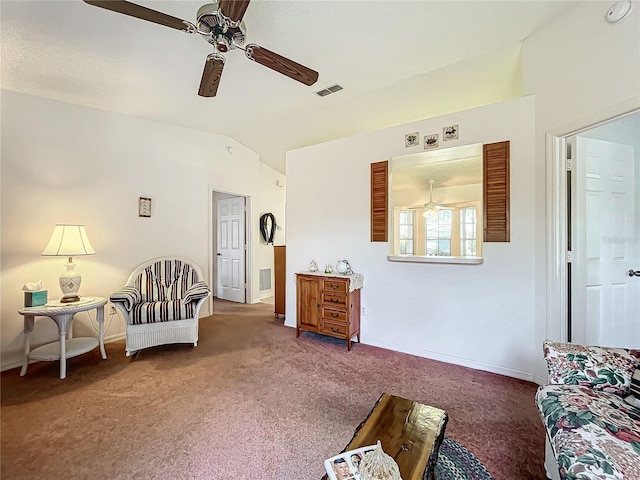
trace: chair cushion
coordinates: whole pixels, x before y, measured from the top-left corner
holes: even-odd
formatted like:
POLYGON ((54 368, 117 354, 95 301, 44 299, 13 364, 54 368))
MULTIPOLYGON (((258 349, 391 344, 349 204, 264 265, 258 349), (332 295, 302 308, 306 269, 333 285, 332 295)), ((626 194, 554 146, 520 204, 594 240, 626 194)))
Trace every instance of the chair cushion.
POLYGON ((208 297, 211 292, 207 285, 204 281, 200 281, 193 284, 188 288, 183 297, 183 302, 187 303, 204 298, 208 297))
POLYGON ((186 319, 193 318, 195 303, 185 303, 181 300, 165 300, 156 302, 144 302, 134 305, 131 317, 131 324, 144 324, 186 319))
POLYGON ((140 291, 142 302, 152 302, 170 300, 178 300, 183 298, 190 286, 198 281, 197 273, 189 264, 177 259, 163 260, 155 262, 146 267, 136 280, 135 286, 140 291))
POLYGON ((130 286, 126 286, 121 289, 110 296, 110 302, 119 302, 123 304, 126 310, 131 311, 133 306, 141 301, 141 297, 140 293, 137 288, 130 286))

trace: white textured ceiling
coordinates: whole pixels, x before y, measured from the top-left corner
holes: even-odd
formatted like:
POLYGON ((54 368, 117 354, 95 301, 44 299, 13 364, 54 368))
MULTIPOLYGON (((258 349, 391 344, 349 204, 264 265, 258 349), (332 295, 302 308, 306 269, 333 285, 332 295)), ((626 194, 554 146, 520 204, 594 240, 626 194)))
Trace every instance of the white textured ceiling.
MULTIPOLYGON (((576 4, 568 1, 315 1, 252 1, 244 17, 248 42, 256 43, 320 72, 318 83, 310 88, 249 60, 239 50, 229 52, 216 98, 203 98, 196 95, 205 60, 213 47, 197 36, 91 6, 79 0, 55 1, 0 1, 2 62, 1 85, 4 89, 208 131, 232 137, 260 154, 263 162, 284 173, 286 150, 335 138, 341 127, 340 105, 356 96, 369 95, 373 103, 393 84, 518 42, 576 4), (306 127, 305 120, 313 116, 317 118, 331 106, 326 135, 321 129, 306 127), (338 82, 345 90, 321 99, 312 93, 338 82)), ((193 22, 201 1, 143 1, 135 3, 193 22)), ((371 119, 370 125, 382 124, 383 110, 379 119, 371 119)))

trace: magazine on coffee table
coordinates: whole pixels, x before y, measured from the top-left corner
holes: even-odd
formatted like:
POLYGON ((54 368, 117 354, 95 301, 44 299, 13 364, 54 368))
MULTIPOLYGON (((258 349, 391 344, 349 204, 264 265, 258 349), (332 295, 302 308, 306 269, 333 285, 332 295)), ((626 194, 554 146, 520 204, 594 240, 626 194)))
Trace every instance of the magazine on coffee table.
POLYGON ((374 449, 376 445, 371 445, 347 451, 325 460, 324 465, 329 480, 361 480, 359 469, 360 463, 365 454, 374 449))

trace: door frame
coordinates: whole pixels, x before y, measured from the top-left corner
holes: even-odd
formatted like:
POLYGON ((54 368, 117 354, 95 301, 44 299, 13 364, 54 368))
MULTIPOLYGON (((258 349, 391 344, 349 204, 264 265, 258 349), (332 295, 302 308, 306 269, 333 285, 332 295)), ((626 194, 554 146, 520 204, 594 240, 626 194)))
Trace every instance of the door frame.
POLYGON ((253 296, 251 271, 252 273, 252 239, 253 235, 252 210, 252 199, 250 195, 225 190, 221 190, 210 185, 208 193, 208 208, 209 214, 208 223, 208 280, 214 294, 210 296, 208 300, 209 312, 213 315, 213 299, 217 291, 216 289, 217 257, 216 253, 217 239, 216 235, 217 213, 214 203, 213 198, 214 193, 218 193, 228 195, 244 198, 246 210, 245 215, 245 241, 246 245, 245 270, 245 281, 246 285, 245 294, 245 304, 251 303, 253 296))
POLYGON ((569 233, 567 223, 567 172, 566 168, 567 148, 567 138, 633 113, 640 110, 640 95, 630 99, 557 128, 546 133, 546 206, 547 230, 546 307, 546 339, 563 342, 567 341, 568 331, 569 279, 566 266, 568 262, 567 253, 568 237, 569 233))

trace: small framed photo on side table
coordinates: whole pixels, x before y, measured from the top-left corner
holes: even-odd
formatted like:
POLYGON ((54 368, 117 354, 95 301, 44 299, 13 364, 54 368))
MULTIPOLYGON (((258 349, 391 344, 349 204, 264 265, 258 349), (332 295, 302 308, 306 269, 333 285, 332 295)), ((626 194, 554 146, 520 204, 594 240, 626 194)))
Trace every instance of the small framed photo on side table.
POLYGON ((151 206, 152 202, 151 198, 145 197, 139 197, 138 209, 138 213, 139 217, 151 217, 151 206))

